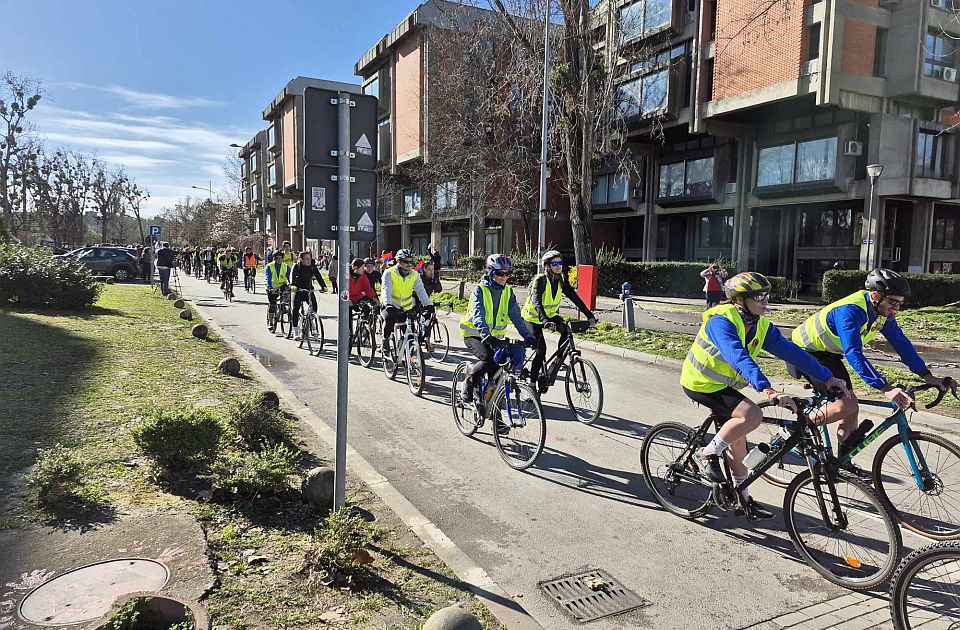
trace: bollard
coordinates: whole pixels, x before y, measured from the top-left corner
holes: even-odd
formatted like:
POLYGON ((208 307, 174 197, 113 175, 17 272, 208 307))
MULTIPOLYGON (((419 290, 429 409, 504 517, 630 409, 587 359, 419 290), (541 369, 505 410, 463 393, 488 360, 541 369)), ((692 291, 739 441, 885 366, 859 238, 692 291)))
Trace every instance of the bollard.
POLYGON ((620 297, 623 302, 622 317, 622 325, 629 332, 635 332, 634 308, 632 298, 630 294, 631 286, 629 282, 623 282, 620 297))
POLYGON ((465 281, 466 280, 462 279, 459 281, 458 298, 460 300, 464 299, 465 287, 465 281))

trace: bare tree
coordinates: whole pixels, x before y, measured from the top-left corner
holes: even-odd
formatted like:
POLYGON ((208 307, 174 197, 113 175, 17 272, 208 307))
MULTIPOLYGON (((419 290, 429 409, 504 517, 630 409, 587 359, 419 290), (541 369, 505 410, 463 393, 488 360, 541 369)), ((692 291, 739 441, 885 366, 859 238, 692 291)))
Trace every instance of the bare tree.
POLYGON ((150 198, 149 192, 139 186, 131 180, 124 190, 124 202, 133 214, 137 224, 140 238, 139 243, 143 245, 146 241, 146 236, 143 227, 143 222, 141 214, 141 208, 143 203, 150 198))
POLYGON ((107 164, 96 158, 92 162, 93 170, 90 189, 91 204, 100 216, 101 232, 101 242, 107 242, 108 226, 116 220, 117 215, 123 215, 126 211, 125 199, 130 181, 123 168, 109 170, 107 164))
POLYGON ((48 154, 41 148, 38 152, 30 177, 32 197, 36 214, 58 244, 69 243, 80 244, 84 236, 83 214, 89 203, 91 179, 90 162, 84 155, 58 148, 53 154, 48 154))
POLYGON ((27 185, 25 180, 26 164, 34 154, 31 149, 36 147, 31 143, 23 141, 32 136, 33 127, 25 120, 29 113, 38 104, 42 97, 40 81, 34 78, 7 71, 0 78, 0 164, 0 207, 4 223, 10 228, 14 228, 14 211, 17 206, 25 207, 27 185), (20 193, 14 196, 15 191, 20 193))

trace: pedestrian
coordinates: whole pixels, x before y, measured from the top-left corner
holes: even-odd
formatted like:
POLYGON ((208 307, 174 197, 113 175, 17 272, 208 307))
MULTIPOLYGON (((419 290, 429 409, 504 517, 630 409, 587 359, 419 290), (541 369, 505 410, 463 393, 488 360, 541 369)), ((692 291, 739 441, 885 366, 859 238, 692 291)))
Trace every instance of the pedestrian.
POLYGON ((338 289, 337 280, 337 272, 338 258, 336 254, 334 254, 329 258, 328 265, 328 277, 331 284, 333 293, 337 293, 338 289))
POLYGON ((171 269, 176 267, 175 253, 170 247, 169 242, 163 242, 160 249, 157 254, 157 267, 160 280, 161 295, 167 296, 169 292, 169 284, 171 269))
POLYGON ((436 272, 436 266, 432 259, 423 262, 420 272, 424 288, 428 296, 443 291, 439 276, 436 272))
POLYGON ((727 270, 715 262, 700 273, 701 277, 706 281, 703 290, 705 293, 707 309, 719 304, 725 298, 725 294, 723 284, 728 275, 727 270))
POLYGON ((430 258, 430 260, 433 264, 433 269, 435 276, 439 279, 440 275, 441 263, 441 254, 439 250, 435 247, 433 243, 428 244, 428 251, 430 258))
POLYGON ((151 268, 153 249, 147 246, 141 246, 139 256, 140 275, 143 282, 149 282, 151 278, 151 268))

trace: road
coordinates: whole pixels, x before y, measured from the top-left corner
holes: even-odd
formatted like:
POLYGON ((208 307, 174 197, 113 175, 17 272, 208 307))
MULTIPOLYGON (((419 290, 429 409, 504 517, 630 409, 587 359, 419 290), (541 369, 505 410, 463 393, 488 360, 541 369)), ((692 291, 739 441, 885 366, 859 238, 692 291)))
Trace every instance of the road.
MULTIPOLYGON (((604 378, 605 413, 593 427, 577 423, 566 408, 562 387, 554 387, 543 400, 548 422, 546 449, 534 467, 525 473, 510 470, 499 457, 486 426, 471 440, 456 430, 447 401, 451 371, 466 355, 451 320, 453 351, 445 364, 428 366, 428 381, 423 398, 414 398, 401 381, 389 382, 381 370, 350 364, 349 439, 354 448, 526 609, 547 630, 573 630, 580 627, 540 592, 537 583, 587 568, 601 568, 651 603, 639 611, 590 623, 595 630, 630 628, 685 629, 811 627, 791 625, 807 618, 793 612, 825 601, 827 610, 869 611, 878 624, 884 620, 885 596, 855 596, 825 581, 799 560, 780 519, 754 525, 719 512, 692 523, 662 512, 645 487, 638 463, 638 449, 646 428, 668 419, 697 425, 705 414, 681 394, 677 372, 587 351, 604 378)), ((291 341, 272 335, 265 327, 266 296, 237 290, 237 300, 227 305, 216 285, 181 277, 185 296, 259 359, 329 425, 335 426, 336 343, 328 341, 320 357, 311 356, 291 341)), ((328 340, 336 334, 336 298, 321 294, 319 302, 328 340)), ((753 494, 780 513, 782 491, 759 482, 753 494)), ((916 547, 922 540, 904 533, 906 547, 916 547)), ((866 628, 845 623, 839 618, 826 627, 866 628)))

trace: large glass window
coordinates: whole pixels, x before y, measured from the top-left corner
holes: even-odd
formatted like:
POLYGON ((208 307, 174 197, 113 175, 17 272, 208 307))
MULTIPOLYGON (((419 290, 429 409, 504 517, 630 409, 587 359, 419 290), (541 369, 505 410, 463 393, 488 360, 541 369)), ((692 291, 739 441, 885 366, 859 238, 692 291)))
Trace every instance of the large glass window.
POLYGON ((368 95, 374 96, 379 98, 379 76, 363 86, 362 90, 363 94, 368 95))
POLYGON ((733 238, 733 212, 700 214, 697 231, 697 242, 699 248, 720 248, 732 246, 733 238))
POLYGON ((621 85, 618 91, 619 110, 626 117, 652 114, 666 107, 668 88, 668 76, 669 72, 666 67, 658 71, 633 79, 621 85))
POLYGON ((268 186, 275 186, 277 182, 277 166, 275 162, 269 164, 268 169, 268 186))
POLYGON ((594 177, 594 185, 592 197, 593 204, 597 205, 610 204, 626 204, 628 197, 628 176, 623 176, 617 173, 607 173, 609 174, 598 175, 594 177))
POLYGON ((250 157, 251 165, 250 169, 252 174, 257 175, 259 172, 259 161, 258 152, 253 152, 250 157))
POLYGON ((935 211, 932 239, 932 249, 960 249, 960 211, 951 209, 950 210, 938 207, 935 211))
POLYGON ((249 172, 247 164, 247 161, 241 158, 241 176, 242 178, 246 178, 249 172))
POLYGON ((268 148, 274 148, 277 144, 276 124, 271 124, 268 128, 267 132, 268 134, 268 148))
POLYGON ((621 42, 627 42, 645 36, 669 26, 671 22, 672 12, 672 0, 640 0, 619 9, 619 29, 621 42))
POLYGON ((837 137, 830 137, 761 148, 758 154, 757 179, 757 187, 785 185, 793 183, 805 183, 829 181, 835 177, 836 167, 837 137))
POLYGON ((940 135, 937 131, 922 129, 918 132, 916 147, 915 160, 915 176, 923 178, 940 178, 942 171, 942 144, 940 135))
POLYGON ((861 237, 862 221, 862 211, 849 208, 836 208, 832 209, 805 209, 800 212, 800 224, 799 245, 803 247, 854 247, 859 245, 861 237))
POLYGON ((667 198, 689 196, 706 196, 712 194, 714 187, 714 157, 706 157, 688 161, 660 165, 659 198, 667 198))
POLYGON ((403 191, 404 213, 407 215, 413 215, 419 213, 421 210, 421 194, 419 188, 408 188, 403 191))
POLYGON ((436 185, 436 209, 455 209, 457 206, 457 180, 453 180, 436 185))
POLYGON ((660 165, 660 174, 659 197, 664 198, 683 196, 684 186, 684 162, 660 165))
POLYGON ((956 67, 956 49, 952 42, 941 34, 933 33, 927 33, 924 48, 924 57, 923 72, 926 76, 943 79, 943 69, 956 67))
POLYGON ((260 193, 259 184, 254 183, 251 188, 251 203, 260 203, 260 193))

